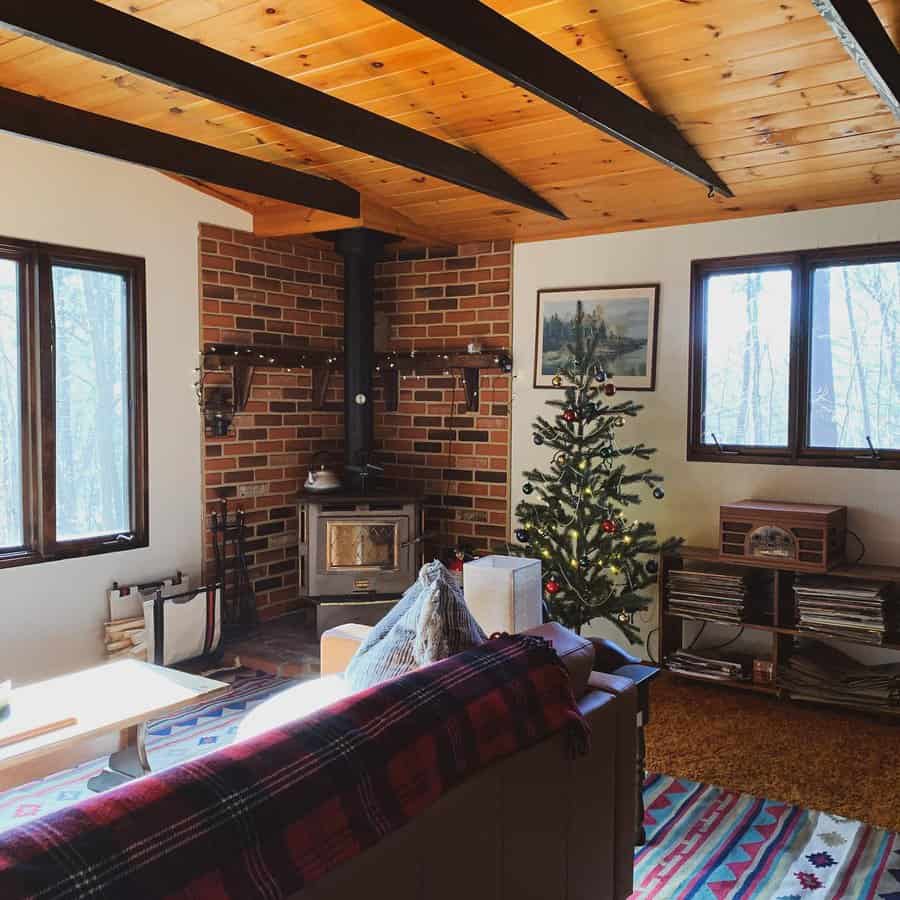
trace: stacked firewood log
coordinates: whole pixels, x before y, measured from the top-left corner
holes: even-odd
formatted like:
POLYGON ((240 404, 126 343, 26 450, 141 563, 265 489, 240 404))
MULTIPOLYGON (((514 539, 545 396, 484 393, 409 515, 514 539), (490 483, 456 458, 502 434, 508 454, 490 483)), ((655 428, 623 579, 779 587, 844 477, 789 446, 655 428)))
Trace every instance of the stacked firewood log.
POLYGON ((159 593, 165 598, 189 591, 191 579, 179 571, 175 575, 142 584, 125 585, 115 582, 107 594, 109 606, 109 621, 104 624, 104 637, 108 659, 128 658, 142 660, 148 660, 148 645, 144 614, 144 603, 159 593))
POLYGON ((107 658, 112 659, 129 658, 141 660, 147 660, 147 648, 144 616, 119 619, 107 622, 104 627, 107 658))

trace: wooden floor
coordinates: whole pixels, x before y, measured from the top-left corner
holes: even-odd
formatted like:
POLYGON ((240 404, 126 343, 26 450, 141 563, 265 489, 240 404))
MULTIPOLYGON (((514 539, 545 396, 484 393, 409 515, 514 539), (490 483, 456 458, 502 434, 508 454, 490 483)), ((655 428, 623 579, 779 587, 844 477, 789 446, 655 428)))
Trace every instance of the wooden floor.
POLYGON ((871 717, 688 682, 666 672, 651 687, 651 722, 647 734, 647 767, 650 771, 683 777, 813 809, 830 812, 900 832, 900 725, 871 717))

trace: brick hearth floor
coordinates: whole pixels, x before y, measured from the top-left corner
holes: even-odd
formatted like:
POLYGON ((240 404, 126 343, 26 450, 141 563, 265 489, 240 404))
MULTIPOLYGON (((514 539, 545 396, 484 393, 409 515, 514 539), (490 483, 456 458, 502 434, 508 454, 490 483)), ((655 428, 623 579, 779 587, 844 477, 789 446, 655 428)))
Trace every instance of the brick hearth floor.
POLYGON ((320 652, 315 626, 309 619, 307 614, 302 612, 286 615, 255 626, 234 630, 228 629, 223 643, 224 656, 222 666, 239 665, 278 676, 301 679, 316 677, 320 671, 320 652))

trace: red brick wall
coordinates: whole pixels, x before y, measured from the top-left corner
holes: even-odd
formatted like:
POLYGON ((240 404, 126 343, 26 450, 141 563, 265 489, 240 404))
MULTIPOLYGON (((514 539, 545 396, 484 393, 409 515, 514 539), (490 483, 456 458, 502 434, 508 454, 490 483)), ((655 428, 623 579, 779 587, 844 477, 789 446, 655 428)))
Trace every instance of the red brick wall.
MULTIPOLYGON (((428 553, 465 542, 484 552, 507 536, 510 376, 492 372, 482 376, 480 412, 466 414, 463 389, 456 375, 401 380, 399 411, 386 413, 376 390, 376 444, 391 483, 426 497, 426 528, 437 535, 428 553)), ((247 512, 250 571, 261 618, 270 618, 298 607, 296 498, 314 453, 324 448, 340 460, 343 441, 343 413, 311 410, 311 371, 258 370, 254 375, 249 404, 226 438, 204 437, 204 485, 207 514, 215 510, 221 497, 247 512)), ((337 349, 342 345, 343 307, 341 258, 313 242, 256 238, 252 234, 204 225, 200 234, 201 282, 201 336, 203 343, 260 344, 337 349)), ((377 268, 377 312, 389 318, 392 350, 462 348, 475 338, 486 348, 503 349, 510 347, 510 245, 504 240, 422 251, 396 252, 377 268)), ((334 379, 327 401, 338 404, 342 398, 340 379, 334 379)), ((212 559, 212 544, 206 535, 206 563, 212 559)))
MULTIPOLYGON (((204 485, 207 513, 217 509, 220 497, 228 497, 230 509, 242 508, 247 512, 250 573, 261 618, 270 618, 296 608, 298 574, 297 495, 314 452, 325 449, 340 453, 343 440, 343 414, 312 411, 311 406, 311 371, 261 370, 255 372, 246 412, 236 418, 228 438, 204 437, 204 485), (240 496, 248 490, 253 496, 240 496)), ((343 332, 342 263, 337 255, 309 244, 281 239, 261 239, 246 233, 203 224, 200 234, 201 284, 201 333, 202 342, 338 348, 343 332)), ((327 400, 339 402, 342 397, 337 379, 327 400)), ((211 541, 207 531, 206 562, 213 559, 211 541)))
MULTIPOLYGON (((437 535, 427 546, 428 555, 462 544, 470 545, 479 554, 506 540, 508 519, 510 376, 493 371, 481 375, 479 412, 467 413, 460 373, 455 371, 444 376, 401 379, 399 409, 389 414, 381 406, 376 416, 376 443, 390 480, 426 497, 426 531, 437 535)), ((464 349, 471 340, 479 341, 485 349, 508 349, 511 345, 511 249, 509 241, 485 241, 420 251, 398 251, 377 269, 376 313, 388 315, 392 350, 464 349)))

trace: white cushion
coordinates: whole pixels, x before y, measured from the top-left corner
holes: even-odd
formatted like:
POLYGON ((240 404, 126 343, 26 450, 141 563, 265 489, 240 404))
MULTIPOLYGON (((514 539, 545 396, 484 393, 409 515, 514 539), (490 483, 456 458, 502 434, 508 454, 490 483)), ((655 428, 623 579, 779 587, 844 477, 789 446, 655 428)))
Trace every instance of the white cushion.
POLYGON ((331 675, 300 683, 286 689, 264 701, 245 716, 238 728, 237 740, 242 740, 256 736, 271 729, 307 716, 350 695, 352 691, 341 675, 331 675))
POLYGON ((344 624, 323 631, 320 641, 321 665, 320 672, 324 675, 340 674, 345 671, 349 662, 359 647, 365 640, 372 627, 359 624, 344 624))

